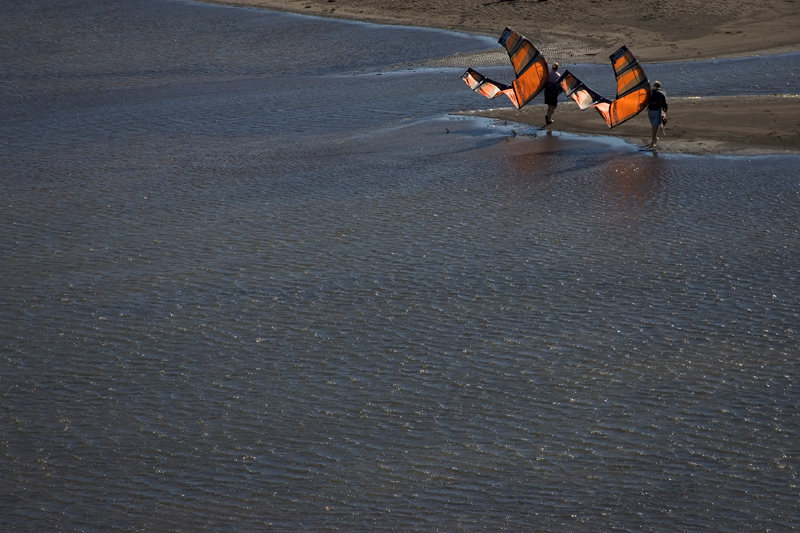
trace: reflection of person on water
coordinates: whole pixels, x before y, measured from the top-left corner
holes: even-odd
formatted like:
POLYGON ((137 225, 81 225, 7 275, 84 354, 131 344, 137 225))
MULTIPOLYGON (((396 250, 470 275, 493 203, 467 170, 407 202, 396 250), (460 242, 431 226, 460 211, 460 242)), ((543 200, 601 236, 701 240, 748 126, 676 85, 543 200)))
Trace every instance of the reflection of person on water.
POLYGON ((552 66, 552 69, 546 81, 544 92, 545 103, 547 104, 548 108, 546 116, 546 124, 549 125, 553 123, 552 115, 555 111, 558 104, 558 96, 562 89, 560 87, 557 83, 561 75, 558 72, 559 64, 555 61, 552 66))
POLYGON ((652 136, 651 147, 655 148, 658 139, 657 134, 659 126, 666 122, 666 114, 668 107, 665 91, 661 90, 661 85, 659 81, 655 81, 652 87, 653 89, 648 106, 648 115, 652 128, 652 136))

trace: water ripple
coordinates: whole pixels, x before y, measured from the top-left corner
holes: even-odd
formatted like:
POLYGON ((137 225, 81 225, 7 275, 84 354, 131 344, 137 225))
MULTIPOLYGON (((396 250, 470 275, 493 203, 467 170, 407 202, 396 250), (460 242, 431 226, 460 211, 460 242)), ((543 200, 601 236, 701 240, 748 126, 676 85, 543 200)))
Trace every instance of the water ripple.
POLYGON ((68 0, 40 13, 37 2, 9 11, 16 32, 5 43, 4 75, 20 85, 3 84, 0 160, 3 207, 0 326, 1 472, 11 481, 0 506, 10 530, 41 529, 342 529, 567 529, 790 529, 796 527, 798 274, 794 253, 800 241, 795 157, 736 158, 654 157, 626 146, 551 135, 509 137, 510 126, 445 116, 475 100, 456 76, 432 72, 390 74, 386 66, 485 49, 485 40, 406 28, 387 29, 169 1, 100 4, 68 0), (318 50, 305 41, 267 61, 263 40, 290 36, 297 26, 331 45, 318 50), (360 42, 384 35, 367 58, 360 42))

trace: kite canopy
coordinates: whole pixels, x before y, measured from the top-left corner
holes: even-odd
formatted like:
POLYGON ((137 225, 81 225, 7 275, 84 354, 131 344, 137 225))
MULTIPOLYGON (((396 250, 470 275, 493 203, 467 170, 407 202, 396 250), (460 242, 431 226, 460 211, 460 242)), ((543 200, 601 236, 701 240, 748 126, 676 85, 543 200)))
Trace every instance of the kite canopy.
POLYGON ((498 42, 506 48, 516 75, 512 85, 507 85, 490 79, 470 68, 462 75, 462 79, 475 91, 489 98, 494 98, 502 94, 507 95, 518 110, 532 99, 543 89, 549 73, 549 67, 541 52, 527 39, 510 28, 506 28, 502 34, 498 42))
POLYGON ((626 47, 622 46, 609 57, 614 69, 617 82, 617 92, 616 99, 612 101, 605 98, 592 90, 567 70, 558 81, 567 96, 577 103, 581 109, 593 107, 599 112, 610 128, 620 124, 630 119, 646 108, 650 98, 651 90, 646 74, 633 55, 626 47))

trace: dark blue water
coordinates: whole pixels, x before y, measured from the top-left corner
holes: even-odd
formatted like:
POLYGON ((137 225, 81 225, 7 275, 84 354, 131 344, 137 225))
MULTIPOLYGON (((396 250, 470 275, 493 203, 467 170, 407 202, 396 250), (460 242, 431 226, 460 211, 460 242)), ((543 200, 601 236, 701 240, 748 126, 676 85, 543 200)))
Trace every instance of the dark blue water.
MULTIPOLYGON (((800 268, 800 174, 797 157, 693 157, 644 154, 621 141, 541 134, 516 126, 449 115, 457 110, 486 108, 486 100, 468 90, 454 69, 397 70, 396 66, 486 48, 486 40, 447 32, 373 26, 168 0, 5 2, 0 71, 0 304, 0 522, 7 531, 388 530, 790 530, 798 528, 800 268)), ((710 63, 674 64, 654 74, 683 94, 751 94, 752 87, 694 81, 710 63)), ((752 68, 756 59, 713 63, 719 74, 752 68)))

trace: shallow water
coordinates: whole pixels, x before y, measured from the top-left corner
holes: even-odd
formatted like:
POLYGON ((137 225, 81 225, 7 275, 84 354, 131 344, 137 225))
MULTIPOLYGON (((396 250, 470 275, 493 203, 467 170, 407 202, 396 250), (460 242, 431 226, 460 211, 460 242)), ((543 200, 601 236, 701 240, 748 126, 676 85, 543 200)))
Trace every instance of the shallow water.
MULTIPOLYGON (((0 116, 1 221, 0 410, 0 515, 6 530, 422 530, 793 529, 800 526, 797 487, 800 427, 798 379, 800 196, 798 157, 723 157, 655 156, 618 141, 543 134, 534 128, 447 115, 454 111, 487 107, 450 69, 397 70, 394 66, 486 48, 486 40, 445 32, 374 26, 167 0, 2 3, 10 36, 4 40, 0 116)), ((671 85, 692 88, 693 64, 675 65, 671 85)), ((736 59, 729 71, 753 66, 736 59)), ((749 90, 726 84, 731 95, 749 90)))

